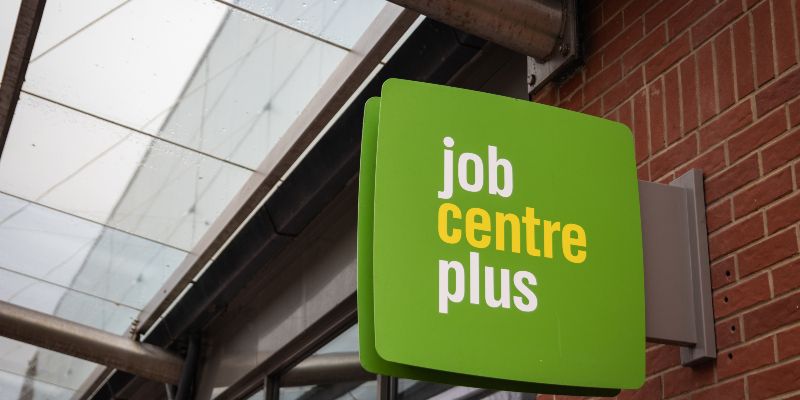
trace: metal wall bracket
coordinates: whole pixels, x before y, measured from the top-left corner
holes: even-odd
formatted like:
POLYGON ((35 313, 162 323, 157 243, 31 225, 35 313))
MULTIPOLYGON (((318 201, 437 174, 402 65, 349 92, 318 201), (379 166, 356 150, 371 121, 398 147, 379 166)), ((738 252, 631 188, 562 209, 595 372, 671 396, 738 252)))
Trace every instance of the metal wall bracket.
POLYGON ((542 59, 538 59, 531 57, 527 57, 527 66, 528 92, 532 94, 537 92, 553 79, 563 73, 574 65, 579 61, 581 55, 580 51, 581 49, 579 39, 579 28, 577 19, 576 0, 562 0, 562 5, 564 8, 564 14, 562 30, 555 47, 550 55, 542 59))
POLYGON ((707 238, 705 207, 702 170, 693 169, 667 185, 643 181, 639 181, 640 206, 642 222, 645 284, 646 336, 648 341, 682 346, 681 351, 681 361, 683 365, 693 365, 716 358, 716 348, 707 238))

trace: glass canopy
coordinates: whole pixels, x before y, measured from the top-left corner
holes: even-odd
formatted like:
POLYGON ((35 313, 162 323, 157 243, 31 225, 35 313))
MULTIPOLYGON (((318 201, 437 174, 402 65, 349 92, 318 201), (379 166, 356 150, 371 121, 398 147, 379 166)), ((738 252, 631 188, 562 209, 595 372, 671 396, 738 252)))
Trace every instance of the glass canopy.
MULTIPOLYGON (((383 8, 384 0, 215 0, 48 0, 0 164, 0 299, 118 334, 123 334, 257 168, 272 147, 303 110, 383 8)), ((72 397, 97 365, 0 337, 0 399, 59 399, 72 397)), ((20 0, 0 2, 0 62, 4 65, 20 0)))

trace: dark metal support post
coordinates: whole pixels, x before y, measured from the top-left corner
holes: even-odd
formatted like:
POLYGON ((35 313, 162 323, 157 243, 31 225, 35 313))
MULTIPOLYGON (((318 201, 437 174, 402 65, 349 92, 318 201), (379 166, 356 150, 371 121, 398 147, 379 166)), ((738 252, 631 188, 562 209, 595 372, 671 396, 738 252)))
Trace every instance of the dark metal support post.
POLYGON ((398 378, 384 375, 378 375, 377 378, 377 400, 392 400, 396 399, 397 393, 397 379, 398 378))
POLYGON ((195 380, 199 357, 201 341, 199 335, 194 334, 190 336, 188 346, 186 358, 179 382, 175 399, 178 400, 188 400, 192 398, 195 384, 195 380))
POLYGON ((640 181, 639 185, 642 222, 645 275, 646 333, 648 341, 684 346, 680 351, 683 365, 690 365, 717 358, 711 292, 702 172, 694 168, 668 185, 640 181))
POLYGON ((15 340, 105 365, 149 379, 166 383, 177 383, 183 363, 183 359, 158 347, 138 342, 128 338, 5 302, 0 300, 0 335, 15 340))
POLYGON ((8 135, 12 120, 25 76, 45 6, 46 0, 23 0, 20 5, 18 16, 7 59, 0 89, 0 157, 8 135))

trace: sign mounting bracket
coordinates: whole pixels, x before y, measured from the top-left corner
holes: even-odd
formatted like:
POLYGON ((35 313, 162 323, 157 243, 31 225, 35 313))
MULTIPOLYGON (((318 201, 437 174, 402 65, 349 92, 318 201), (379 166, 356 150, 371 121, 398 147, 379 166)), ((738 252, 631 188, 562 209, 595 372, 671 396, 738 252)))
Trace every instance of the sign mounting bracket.
POLYGON ((543 58, 527 57, 527 72, 528 92, 533 95, 543 88, 549 82, 568 71, 581 61, 581 47, 577 17, 576 0, 562 0, 564 18, 562 18, 562 28, 561 33, 551 54, 543 58))
POLYGON ((642 224, 645 282, 646 336, 648 341, 682 346, 681 351, 681 362, 685 367, 716 359, 716 349, 707 239, 705 207, 702 171, 694 168, 673 181, 669 185, 640 181, 639 186, 642 224))

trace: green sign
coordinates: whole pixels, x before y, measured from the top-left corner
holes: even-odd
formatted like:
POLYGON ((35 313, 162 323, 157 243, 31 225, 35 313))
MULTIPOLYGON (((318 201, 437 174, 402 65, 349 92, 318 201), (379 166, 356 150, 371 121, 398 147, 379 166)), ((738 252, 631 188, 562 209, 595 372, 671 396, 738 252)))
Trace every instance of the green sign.
POLYGON ((636 171, 631 132, 622 124, 542 105, 473 91, 400 80, 389 80, 383 86, 381 98, 370 99, 365 108, 359 199, 358 294, 362 365, 371 372, 447 383, 542 393, 613 394, 617 388, 639 388, 644 380, 644 309, 642 247, 636 171))

